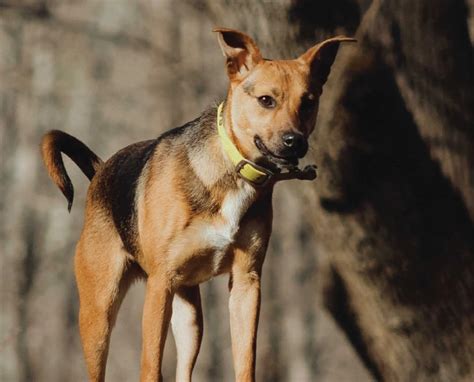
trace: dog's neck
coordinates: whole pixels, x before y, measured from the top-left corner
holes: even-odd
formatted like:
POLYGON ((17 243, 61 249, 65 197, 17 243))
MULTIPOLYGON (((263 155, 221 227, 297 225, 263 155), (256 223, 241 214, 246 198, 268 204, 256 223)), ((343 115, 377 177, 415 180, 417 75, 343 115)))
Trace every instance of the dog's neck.
MULTIPOLYGON (((212 190, 216 187, 221 188, 226 188, 236 191, 240 190, 245 191, 252 191, 248 194, 256 195, 261 194, 264 190, 259 188, 257 189, 249 184, 237 174, 235 164, 230 157, 222 140, 218 133, 217 118, 217 109, 212 110, 201 117, 201 124, 205 125, 208 132, 206 141, 196 145, 192 145, 189 149, 188 159, 194 172, 203 184, 208 190, 212 190)), ((229 103, 225 101, 223 109, 224 123, 225 130, 234 145, 238 148, 232 126, 229 103)), ((271 186, 264 189, 271 189, 271 186)))
POLYGON ((221 143, 227 156, 231 161, 237 174, 248 183, 257 188, 263 188, 270 184, 275 174, 273 171, 258 164, 249 159, 245 154, 240 146, 241 141, 234 129, 235 123, 232 117, 231 108, 230 104, 224 111, 224 103, 221 103, 218 108, 217 113, 217 128, 221 143))
MULTIPOLYGON (((237 139, 235 135, 232 120, 231 109, 229 95, 222 103, 222 114, 224 130, 234 146, 240 151, 241 149, 237 139)), ((221 153, 225 164, 228 171, 235 172, 235 165, 232 161, 220 137, 218 139, 221 153)), ((216 121, 215 123, 216 131, 218 131, 218 112, 219 106, 216 112, 216 121)))

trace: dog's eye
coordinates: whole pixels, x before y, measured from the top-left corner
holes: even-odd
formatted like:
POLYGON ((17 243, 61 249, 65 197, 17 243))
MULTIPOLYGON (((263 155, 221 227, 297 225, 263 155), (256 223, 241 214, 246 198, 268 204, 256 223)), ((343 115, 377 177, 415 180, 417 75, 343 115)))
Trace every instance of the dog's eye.
POLYGON ((266 95, 263 96, 259 97, 258 96, 258 101, 262 107, 269 109, 273 108, 276 106, 276 102, 274 98, 270 96, 266 95))

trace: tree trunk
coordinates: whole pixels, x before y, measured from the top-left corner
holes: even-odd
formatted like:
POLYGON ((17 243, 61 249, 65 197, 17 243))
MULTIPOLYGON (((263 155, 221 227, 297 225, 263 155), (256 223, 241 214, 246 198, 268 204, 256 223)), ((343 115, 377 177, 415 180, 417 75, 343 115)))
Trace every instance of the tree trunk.
POLYGON ((375 376, 384 380, 438 380, 443 381, 472 380, 474 359, 474 175, 474 62, 467 27, 467 13, 462 1, 392 1, 374 1, 365 16, 357 33, 359 44, 354 48, 343 51, 324 94, 315 143, 317 162, 320 166, 313 223, 320 243, 330 255, 326 270, 327 282, 324 290, 327 306, 375 376))

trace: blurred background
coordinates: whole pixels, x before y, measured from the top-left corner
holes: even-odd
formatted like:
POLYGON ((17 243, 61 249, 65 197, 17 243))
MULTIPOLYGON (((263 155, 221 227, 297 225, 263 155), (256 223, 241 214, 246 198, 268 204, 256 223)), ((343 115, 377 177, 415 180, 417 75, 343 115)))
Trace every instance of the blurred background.
MULTIPOLYGON (((321 99, 320 112, 308 162, 318 163, 319 177, 315 183, 293 181, 278 185, 274 201, 274 230, 263 273, 263 300, 258 341, 257 381, 474 381, 474 0, 182 0, 0 0, 0 264, 1 268, 0 377, 2 381, 78 381, 87 379, 77 328, 78 299, 73 274, 73 252, 83 223, 83 208, 88 181, 68 159, 66 165, 77 192, 71 215, 67 212, 66 201, 47 176, 39 155, 39 139, 49 129, 61 129, 79 138, 104 160, 129 143, 152 138, 199 115, 207 106, 224 98, 227 84, 223 58, 211 29, 215 26, 235 27, 253 36, 267 58, 291 58, 323 39, 337 34, 356 35, 359 44, 341 49, 321 99)), ((220 277, 203 285, 204 340, 194 373, 195 381, 233 381, 227 306, 227 277, 220 277)), ((144 284, 135 284, 126 296, 113 332, 106 379, 110 381, 138 381, 144 284)), ((164 380, 174 379, 175 349, 170 333, 165 353, 164 380)))

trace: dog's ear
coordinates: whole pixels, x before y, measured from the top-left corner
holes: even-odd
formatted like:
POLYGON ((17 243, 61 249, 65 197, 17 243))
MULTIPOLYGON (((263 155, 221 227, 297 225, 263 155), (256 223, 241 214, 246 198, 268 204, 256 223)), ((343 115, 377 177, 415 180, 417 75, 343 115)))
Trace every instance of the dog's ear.
POLYGON ((310 66, 310 75, 312 84, 321 94, 323 85, 325 84, 329 75, 331 67, 336 57, 340 43, 343 42, 356 42, 356 39, 343 36, 339 36, 325 40, 309 49, 297 59, 304 62, 310 66))
POLYGON ((256 66, 262 59, 260 51, 255 42, 247 35, 239 31, 225 28, 217 28, 212 31, 218 33, 218 41, 224 56, 226 57, 226 63, 228 75, 231 80, 240 80, 244 78, 252 68, 256 66))

